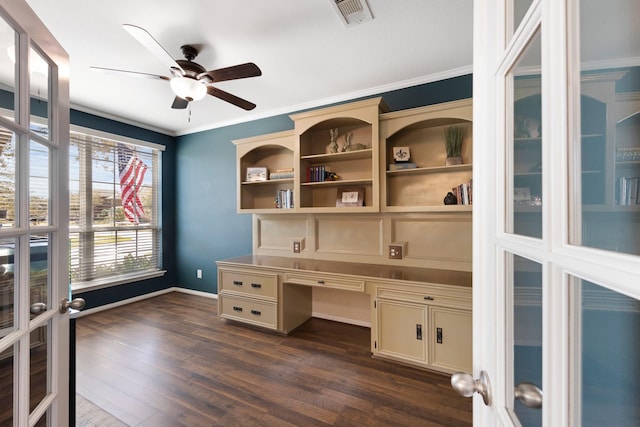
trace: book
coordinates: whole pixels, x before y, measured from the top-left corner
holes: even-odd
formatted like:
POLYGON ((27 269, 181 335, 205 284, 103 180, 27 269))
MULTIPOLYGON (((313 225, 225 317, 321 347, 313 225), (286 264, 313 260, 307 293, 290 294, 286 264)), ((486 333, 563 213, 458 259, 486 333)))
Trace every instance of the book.
POLYGON ((391 171, 395 171, 400 170, 417 168, 417 167, 416 163, 412 162, 402 162, 404 163, 399 163, 389 164, 388 170, 391 171))
POLYGON ((288 168, 286 169, 278 169, 274 171, 269 174, 269 179, 271 180, 284 179, 290 179, 294 177, 294 169, 292 168, 288 168))

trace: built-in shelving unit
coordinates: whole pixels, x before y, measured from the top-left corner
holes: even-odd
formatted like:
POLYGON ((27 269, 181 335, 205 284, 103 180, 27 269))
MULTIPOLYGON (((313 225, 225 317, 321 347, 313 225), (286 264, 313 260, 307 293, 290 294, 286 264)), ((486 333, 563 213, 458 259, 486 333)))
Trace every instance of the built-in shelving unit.
POLYGON ((286 209, 277 207, 276 200, 280 192, 289 191, 292 195, 294 191, 294 178, 276 179, 269 179, 269 174, 276 171, 294 168, 294 158, 295 140, 293 131, 286 131, 233 141, 236 146, 237 158, 238 183, 237 196, 237 212, 252 213, 262 213, 284 211, 291 212, 295 207, 295 199, 293 208, 286 209), (247 181, 247 168, 262 167, 267 168, 266 181, 247 181))
POLYGON ((296 188, 296 198, 299 202, 297 210, 301 212, 327 213, 336 212, 375 212, 379 210, 378 138, 379 134, 378 119, 380 112, 386 111, 386 107, 380 97, 293 115, 297 140, 296 180, 299 184, 296 188), (341 195, 345 193, 358 195, 355 201, 342 202, 341 195), (338 134, 335 140, 336 145, 332 146, 331 132, 338 134), (336 174, 330 177, 329 172, 336 174), (318 177, 318 171, 323 176, 318 177))
POLYGON ((471 212, 471 205, 445 205, 444 199, 448 192, 463 184, 470 185, 472 177, 472 99, 467 99, 424 107, 384 114, 380 115, 381 144, 380 169, 382 176, 382 201, 381 210, 388 212, 471 212), (446 166, 446 155, 444 143, 444 132, 447 127, 456 125, 465 129, 462 157, 463 164, 446 166), (407 163, 415 164, 414 168, 389 170, 395 163, 393 155, 393 147, 407 147, 411 155, 407 163))

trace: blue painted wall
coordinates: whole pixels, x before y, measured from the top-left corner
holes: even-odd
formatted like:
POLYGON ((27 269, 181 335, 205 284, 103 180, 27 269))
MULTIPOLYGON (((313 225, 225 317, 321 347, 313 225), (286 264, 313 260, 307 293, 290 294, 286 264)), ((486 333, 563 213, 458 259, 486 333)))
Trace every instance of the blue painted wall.
MULTIPOLYGON (((214 261, 252 253, 251 214, 236 214, 236 168, 235 147, 232 140, 292 129, 294 125, 287 114, 269 118, 201 132, 179 137, 177 143, 177 163, 176 194, 178 231, 177 244, 178 286, 194 290, 217 293, 217 270, 214 261), (203 269, 203 279, 196 279, 196 269, 203 269)), ((472 75, 459 77, 380 94, 392 111, 400 110, 472 97, 472 75)))

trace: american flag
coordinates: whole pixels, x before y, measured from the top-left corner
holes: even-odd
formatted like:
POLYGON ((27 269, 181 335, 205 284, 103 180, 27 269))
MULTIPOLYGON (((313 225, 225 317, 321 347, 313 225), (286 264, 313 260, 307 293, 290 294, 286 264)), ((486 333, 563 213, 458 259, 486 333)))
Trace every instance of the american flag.
POLYGON ((117 150, 122 205, 124 210, 125 217, 131 222, 135 224, 139 224, 139 219, 144 213, 143 206, 138 196, 138 192, 142 183, 147 167, 130 148, 123 144, 118 143, 117 150))

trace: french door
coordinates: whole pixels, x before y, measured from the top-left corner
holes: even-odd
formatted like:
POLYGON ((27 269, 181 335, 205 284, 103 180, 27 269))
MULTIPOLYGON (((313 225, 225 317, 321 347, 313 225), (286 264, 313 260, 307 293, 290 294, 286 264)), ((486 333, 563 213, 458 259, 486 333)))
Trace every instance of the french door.
POLYGON ((0 425, 27 426, 68 426, 69 378, 69 321, 67 311, 69 292, 68 281, 68 150, 69 125, 68 56, 23 0, 0 0, 0 170, 0 425))
POLYGON ((474 395, 474 426, 640 426, 640 192, 640 33, 637 21, 640 11, 638 0, 475 0, 474 5, 474 189, 478 197, 474 197, 474 382, 456 376, 461 391, 474 395))

